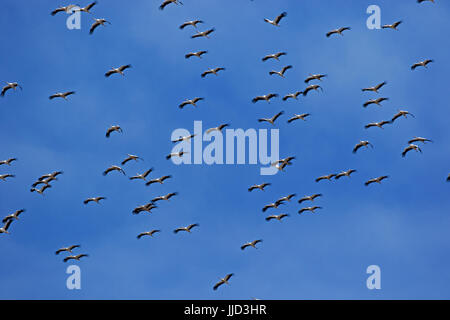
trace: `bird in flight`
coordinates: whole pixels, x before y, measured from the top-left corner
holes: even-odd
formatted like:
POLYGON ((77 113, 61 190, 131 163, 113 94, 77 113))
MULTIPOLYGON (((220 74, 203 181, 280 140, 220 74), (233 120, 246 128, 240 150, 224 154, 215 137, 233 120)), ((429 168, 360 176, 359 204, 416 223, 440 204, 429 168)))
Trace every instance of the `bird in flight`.
POLYGON ((430 2, 435 3, 434 0, 417 0, 417 1, 419 4, 424 2, 428 2, 426 1, 430 2))
POLYGON ((226 127, 230 126, 230 124, 222 124, 217 127, 211 128, 209 129, 204 133, 208 134, 214 131, 220 131, 220 132, 226 127))
POLYGON ((10 226, 13 221, 14 220, 8 220, 4 225, 4 226, 0 228, 0 234, 9 234, 9 231, 8 230, 10 226))
POLYGON ((66 100, 67 102, 67 98, 70 94, 71 95, 75 94, 75 91, 67 91, 69 92, 60 93, 56 93, 50 96, 49 97, 50 101, 51 100, 55 98, 62 98, 66 100))
POLYGON ((286 202, 284 201, 290 202, 292 198, 296 196, 296 194, 289 194, 288 196, 282 197, 276 201, 279 202, 286 202))
POLYGON ((310 116, 310 114, 309 113, 305 113, 303 114, 299 114, 301 115, 296 114, 286 122, 290 123, 293 122, 293 121, 301 119, 301 120, 306 121, 306 117, 310 116))
POLYGON ((365 127, 367 129, 371 127, 378 127, 382 129, 384 129, 383 126, 387 124, 391 124, 393 122, 389 121, 383 121, 379 122, 376 122, 367 124, 365 127))
POLYGON ((170 154, 166 156, 167 161, 168 160, 174 157, 179 157, 181 158, 184 154, 188 154, 188 152, 184 151, 179 151, 181 152, 174 153, 170 153, 170 154))
POLYGON ((116 132, 123 133, 123 131, 121 127, 117 125, 113 125, 108 128, 105 136, 108 138, 109 138, 112 132, 116 132))
POLYGON ((193 56, 197 57, 201 59, 202 58, 201 56, 209 52, 205 50, 201 50, 203 51, 194 52, 190 52, 185 55, 185 58, 188 59, 193 56))
POLYGON ((335 175, 337 174, 328 174, 330 175, 326 175, 316 178, 315 181, 318 182, 322 180, 326 180, 331 181, 332 178, 337 176, 335 175))
POLYGON ((382 87, 386 85, 388 83, 385 81, 383 82, 376 85, 376 86, 364 88, 362 90, 363 92, 370 91, 368 92, 372 91, 371 92, 379 93, 379 91, 382 87))
POLYGON ((213 28, 202 32, 198 32, 195 34, 190 37, 192 38, 200 38, 202 37, 209 38, 209 35, 216 30, 214 29, 216 28, 213 28))
POLYGON ((176 234, 181 231, 185 231, 186 232, 191 233, 191 229, 195 227, 197 227, 200 225, 195 223, 193 224, 188 225, 190 226, 185 227, 181 227, 174 230, 175 235, 176 234))
POLYGON ((195 134, 190 134, 192 135, 184 136, 184 137, 182 136, 179 138, 171 141, 174 143, 180 142, 183 141, 188 141, 197 135, 195 134))
POLYGON ((279 27, 279 24, 282 19, 288 15, 286 14, 288 13, 284 12, 282 13, 275 18, 274 20, 269 20, 271 19, 264 18, 264 21, 275 26, 279 27))
POLYGON ((18 88, 17 87, 21 89, 22 91, 22 87, 16 82, 11 82, 13 83, 6 82, 6 86, 3 87, 1 92, 0 95, 2 98, 9 89, 13 89, 14 91, 18 88))
POLYGON ((366 147, 367 149, 369 145, 372 149, 373 147, 373 146, 369 141, 365 140, 366 141, 361 141, 357 144, 356 145, 353 149, 353 153, 355 153, 362 147, 366 147))
POLYGON ((163 184, 166 179, 172 178, 172 176, 171 175, 168 175, 155 179, 149 181, 145 184, 148 186, 154 183, 158 183, 163 184))
POLYGON ((133 67, 129 64, 125 65, 123 65, 117 68, 112 68, 108 71, 105 73, 105 77, 108 77, 115 73, 120 74, 123 76, 125 75, 123 71, 127 69, 133 67))
POLYGON ((414 144, 409 144, 409 146, 408 146, 404 149, 402 153, 402 157, 405 157, 408 152, 412 150, 416 150, 414 151, 422 153, 422 151, 419 146, 418 146, 414 144))
POLYGON ((381 183, 383 180, 388 178, 390 176, 382 176, 380 177, 371 179, 366 182, 365 181, 365 186, 367 186, 373 183, 381 183))
POLYGON ((322 207, 318 206, 312 206, 314 207, 309 207, 303 208, 298 211, 299 214, 301 214, 306 211, 308 211, 314 213, 315 213, 315 210, 320 209, 322 209, 322 207))
POLYGON ((235 274, 231 273, 227 275, 224 278, 220 279, 220 281, 214 285, 213 290, 217 290, 221 285, 225 284, 229 284, 228 282, 230 278, 235 274))
POLYGON ((289 98, 293 99, 298 100, 298 96, 304 93, 301 91, 296 91, 298 92, 288 94, 283 97, 282 100, 285 101, 289 99, 289 98))
POLYGON ((130 177, 129 179, 132 180, 140 179, 146 181, 147 176, 153 171, 153 168, 152 168, 148 170, 142 174, 138 174, 135 176, 130 177))
POLYGON ((63 174, 63 172, 61 171, 56 171, 54 172, 53 172, 49 174, 42 175, 38 180, 41 181, 47 179, 52 178, 52 180, 56 180, 55 178, 59 175, 63 174))
POLYGON ((332 30, 327 33, 326 36, 327 37, 329 37, 334 34, 341 34, 339 35, 343 36, 343 31, 350 30, 352 29, 349 27, 340 27, 342 28, 332 30))
POLYGON ((86 254, 81 254, 77 255, 72 255, 68 256, 62 260, 65 262, 66 262, 70 260, 75 260, 80 261, 80 259, 84 257, 88 257, 88 255, 86 254))
POLYGON ((115 165, 113 165, 111 166, 104 171, 103 174, 105 176, 109 173, 113 171, 117 171, 123 174, 124 176, 125 174, 124 170, 120 167, 115 165))
POLYGON ((258 96, 252 99, 252 102, 255 103, 259 101, 265 101, 269 103, 270 103, 270 100, 275 97, 278 97, 278 94, 272 93, 270 93, 265 95, 259 96, 258 96))
POLYGON ((8 158, 10 159, 2 160, 0 161, 0 165, 5 165, 5 164, 9 166, 10 166, 13 161, 17 161, 17 158, 8 158))
POLYGON ((293 156, 291 156, 283 159, 280 159, 272 163, 271 162, 271 166, 275 166, 281 164, 285 166, 287 165, 291 165, 292 163, 290 162, 296 158, 293 156))
POLYGON ((209 69, 205 71, 201 74, 201 77, 203 78, 207 77, 205 76, 209 74, 213 74, 217 76, 218 76, 218 72, 221 71, 225 70, 225 68, 221 67, 216 67, 218 68, 209 69))
POLYGON ((158 201, 163 201, 161 200, 169 201, 170 198, 176 195, 178 195, 178 193, 177 192, 173 192, 163 196, 156 197, 150 201, 153 203, 154 203, 158 201))
POLYGON ((153 204, 151 202, 144 205, 139 206, 133 209, 132 213, 136 215, 142 212, 146 212, 151 213, 151 210, 156 208, 158 207, 153 204))
POLYGON ((6 181, 7 178, 14 178, 15 176, 16 175, 8 174, 4 174, 0 175, 0 180, 5 181, 6 181))
POLYGON ((86 6, 82 8, 80 8, 77 10, 76 11, 84 12, 87 13, 91 13, 90 10, 93 7, 97 4, 97 1, 95 1, 86 6))
POLYGON ((18 218, 21 213, 25 212, 25 209, 22 209, 18 210, 11 214, 5 217, 2 221, 4 223, 8 222, 10 220, 19 220, 19 218, 18 218))
POLYGON ((324 77, 328 77, 327 76, 326 74, 310 74, 309 77, 306 78, 304 82, 308 84, 310 81, 317 80, 322 81, 323 76, 324 77))
POLYGON ((78 248, 81 246, 79 245, 71 245, 73 246, 65 247, 61 248, 56 251, 55 254, 58 255, 62 252, 68 252, 72 254, 72 250, 76 248, 78 248))
POLYGON ((284 114, 284 111, 281 111, 275 115, 271 118, 262 118, 258 119, 258 122, 268 122, 272 124, 273 126, 274 124, 274 123, 277 119, 279 117, 283 114, 284 114))
POLYGON ((392 123, 397 119, 403 116, 403 117, 407 118, 407 115, 411 115, 414 119, 416 117, 411 113, 407 111, 402 110, 398 110, 400 111, 396 114, 394 116, 391 121, 392 123))
POLYGON ((248 188, 249 193, 250 192, 256 189, 258 189, 262 191, 266 191, 264 189, 266 186, 270 186, 272 184, 270 183, 264 183, 257 185, 253 185, 248 188))
POLYGON ((29 190, 32 192, 36 192, 42 195, 44 195, 44 191, 47 189, 53 187, 49 184, 46 184, 40 189, 33 188, 29 190))
POLYGON ((93 34, 94 30, 100 25, 105 26, 105 23, 111 24, 110 22, 103 18, 99 19, 94 18, 94 22, 95 21, 91 26, 90 30, 89 31, 90 34, 93 34))
POLYGON ((150 230, 152 231, 144 232, 140 233, 137 237, 137 239, 139 239, 143 237, 144 236, 148 236, 153 237, 154 234, 162 231, 158 230, 150 230))
POLYGON ((392 24, 390 24, 382 25, 382 29, 391 29, 396 30, 398 31, 397 27, 402 23, 402 21, 398 21, 392 24))
POLYGON ((303 91, 303 95, 306 96, 307 96, 308 92, 312 90, 318 91, 318 89, 322 89, 320 90, 323 91, 322 87, 320 85, 314 84, 309 86, 303 91))
POLYGON ((435 61, 431 59, 429 59, 419 62, 416 63, 411 66, 411 70, 415 70, 418 67, 422 67, 427 68, 427 66, 430 62, 431 63, 435 61))
POLYGON ((143 159, 136 155, 134 155, 128 154, 128 157, 120 163, 123 165, 124 165, 128 162, 132 160, 136 161, 137 162, 139 160, 143 160, 143 159))
POLYGON ((282 200, 277 200, 276 202, 269 204, 263 207, 262 211, 265 212, 267 209, 272 208, 277 208, 282 204, 284 204, 284 201, 282 200))
POLYGON ((179 29, 183 30, 185 27, 190 26, 194 26, 192 27, 197 28, 197 24, 201 23, 205 23, 201 20, 190 20, 192 21, 187 21, 183 23, 183 24, 179 26, 179 29))
POLYGON ((351 174, 357 171, 353 169, 351 169, 347 171, 344 171, 336 175, 335 178, 336 180, 342 177, 347 176, 345 177, 350 177, 351 174))
POLYGON ((90 202, 94 202, 98 204, 99 204, 100 200, 103 200, 107 198, 101 196, 100 197, 96 197, 88 198, 82 202, 85 204, 88 204, 90 202))
POLYGON ((425 142, 433 142, 432 140, 421 137, 415 137, 407 142, 409 143, 407 144, 412 144, 416 142, 421 142, 425 144, 427 143, 425 142))
POLYGON ((259 249, 256 246, 256 244, 262 242, 262 241, 260 238, 259 240, 255 240, 250 242, 248 242, 241 246, 241 250, 243 250, 248 247, 252 247, 256 249, 259 249))
POLYGON ((162 10, 168 5, 172 3, 178 5, 183 5, 183 3, 179 0, 165 0, 159 7, 160 10, 162 10))
POLYGON ((269 59, 273 59, 279 61, 279 57, 286 55, 288 54, 285 52, 278 52, 276 53, 267 55, 264 57, 262 59, 263 62, 269 60, 269 59))
POLYGON ((302 202, 309 201, 313 202, 317 197, 322 197, 322 194, 314 194, 310 196, 305 196, 297 201, 297 202, 301 204, 302 202))
POLYGON ((389 98, 380 97, 382 98, 373 99, 369 100, 362 105, 365 107, 366 107, 372 104, 375 104, 381 107, 381 102, 389 100, 389 98))
POLYGON ((283 78, 284 78, 284 75, 286 71, 293 68, 292 64, 287 66, 283 67, 281 71, 275 71, 273 70, 268 73, 271 75, 278 75, 283 78))
POLYGON ((195 104, 199 101, 204 100, 204 98, 198 97, 196 97, 196 98, 188 100, 188 99, 182 102, 179 106, 180 110, 181 109, 187 105, 191 105, 195 107, 198 106, 195 104))
POLYGON ((280 223, 282 219, 289 216, 288 214, 281 214, 279 215, 272 215, 265 218, 266 221, 269 221, 274 219, 280 221, 280 223))
POLYGON ((59 12, 64 12, 68 13, 68 14, 72 12, 72 11, 75 7, 79 7, 77 5, 71 4, 71 5, 60 7, 59 7, 51 12, 51 15, 54 16, 59 12))

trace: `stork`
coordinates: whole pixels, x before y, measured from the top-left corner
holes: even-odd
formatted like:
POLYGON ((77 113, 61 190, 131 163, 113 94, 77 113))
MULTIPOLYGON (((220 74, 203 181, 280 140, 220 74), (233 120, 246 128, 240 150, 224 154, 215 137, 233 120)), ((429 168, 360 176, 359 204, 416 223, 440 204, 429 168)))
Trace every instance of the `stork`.
POLYGON ((2 98, 9 89, 13 89, 14 91, 18 88, 17 87, 21 89, 22 91, 22 87, 16 82, 11 82, 13 83, 6 82, 6 86, 3 87, 1 92, 0 95, 2 98))
POLYGON ((197 227, 200 225, 196 223, 192 224, 188 225, 190 226, 185 227, 181 227, 174 230, 175 235, 176 234, 181 231, 185 231, 186 232, 191 233, 191 229, 195 227, 197 227))
POLYGON ((129 64, 125 65, 123 65, 117 68, 112 68, 108 71, 105 73, 105 77, 108 77, 115 73, 119 74, 123 76, 125 75, 123 71, 127 69, 133 67, 129 64))
POLYGON ((95 21, 91 26, 91 27, 89 31, 90 34, 93 34, 94 30, 100 25, 105 26, 105 23, 107 23, 111 25, 111 23, 105 19, 102 18, 98 19, 94 18, 94 22, 95 21))
POLYGON ((287 16, 287 14, 286 12, 282 12, 281 14, 277 16, 274 20, 269 20, 271 19, 264 18, 264 21, 272 25, 279 27, 279 24, 282 19, 287 16))
POLYGON ((220 281, 214 285, 213 290, 217 290, 221 285, 225 284, 229 284, 228 282, 230 278, 235 274, 231 273, 229 274, 227 274, 224 278, 220 279, 220 281))

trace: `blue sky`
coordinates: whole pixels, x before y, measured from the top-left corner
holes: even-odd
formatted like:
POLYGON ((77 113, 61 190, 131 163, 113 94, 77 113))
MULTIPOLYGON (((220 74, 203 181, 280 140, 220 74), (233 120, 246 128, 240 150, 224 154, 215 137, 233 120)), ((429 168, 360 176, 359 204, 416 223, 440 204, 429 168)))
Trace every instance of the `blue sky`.
POLYGON ((0 15, 0 28, 4 31, 1 52, 0 81, 19 81, 24 91, 8 92, 0 101, 1 158, 18 157, 11 167, 0 166, 0 173, 14 173, 16 178, 0 183, 0 212, 2 217, 21 208, 28 210, 11 227, 11 235, 0 235, 1 299, 251 299, 449 299, 448 275, 450 184, 444 181, 450 171, 448 84, 450 46, 447 38, 450 3, 443 1, 418 5, 415 0, 389 1, 275 1, 263 0, 201 1, 185 0, 183 6, 170 6, 158 11, 159 1, 134 1, 132 6, 123 6, 123 1, 100 1, 92 10, 94 17, 106 18, 113 23, 88 34, 93 17, 83 13, 81 30, 67 30, 63 12, 53 17, 48 13, 65 2, 41 0, 37 6, 23 0, 4 3, 0 15), (280 130, 280 154, 298 157, 285 173, 264 177, 259 175, 259 165, 175 165, 164 158, 171 150, 170 134, 177 128, 192 130, 194 120, 202 120, 204 129, 229 122, 232 128, 271 128, 256 119, 273 115, 282 109, 286 114, 275 124, 280 130), (309 73, 327 73, 322 93, 314 93, 295 101, 251 104, 252 97, 274 91, 282 95, 305 88, 304 80, 309 73), (147 186, 114 173, 104 178, 101 173, 110 165, 120 163, 128 153, 139 154, 145 161, 123 166, 129 176, 154 166, 153 178, 169 174, 174 177, 163 185, 147 186), (80 251, 91 256, 78 263, 82 272, 82 290, 66 290, 66 266, 54 250, 69 244, 82 244, 80 251), (366 29, 366 8, 373 3, 381 6, 382 24, 403 20, 400 31, 366 29), (290 193, 298 194, 293 202, 269 213, 290 213, 283 223, 265 222, 262 206, 290 193), (132 216, 131 210, 157 196, 176 191, 180 194, 148 215, 132 216), (28 190, 38 176, 57 170, 65 171, 43 197, 28 190), (363 108, 362 103, 375 95, 361 92, 361 88, 388 81, 380 96, 391 98, 380 107, 363 108), (324 210, 298 216, 298 197, 315 193, 325 195, 317 202, 324 210), (216 28, 210 39, 191 39, 194 29, 178 30, 179 24, 196 17, 205 21, 198 29, 216 28), (417 118, 401 119, 382 130, 376 128, 364 129, 366 123, 390 119, 400 108, 412 112, 417 118), (372 264, 381 266, 381 290, 367 290, 365 269, 372 264), (412 152, 402 159, 401 152, 413 136, 423 136, 435 141, 422 147, 423 154, 412 152), (316 183, 315 177, 352 168, 359 170, 349 179, 316 183), (108 68, 132 64, 125 77, 103 77, 108 68), (197 108, 177 109, 180 101, 197 96, 206 97, 197 108), (288 14, 279 29, 263 22, 263 18, 273 18, 285 10, 288 14), (342 37, 325 38, 325 32, 344 25, 353 28, 342 37), (370 140, 375 148, 352 154, 352 147, 361 139, 370 140), (219 65, 228 69, 216 77, 200 78, 202 71, 219 65), (199 222, 200 227, 189 234, 172 234, 173 228, 199 222), (68 101, 47 99, 52 93, 71 90, 77 91, 68 101), (215 282, 229 272, 235 273, 228 286, 212 291, 215 282), (305 122, 285 123, 289 115, 308 112, 312 116, 305 122), (292 64, 284 79, 268 76, 268 71, 292 64), (264 55, 279 51, 289 53, 279 61, 260 62, 264 55), (106 140, 105 131, 111 124, 119 124, 125 131, 106 140), (412 72, 409 65, 429 57, 436 63, 412 72), (103 195, 109 198, 100 205, 83 205, 84 198, 103 195), (263 238, 258 250, 240 251, 242 243, 263 238), (364 186, 365 180, 387 174, 391 177, 380 185, 364 186), (246 192, 250 184, 272 182, 265 192, 246 192), (203 59, 184 59, 185 52, 209 50, 203 59), (153 238, 136 239, 136 234, 152 229, 163 230, 153 238))

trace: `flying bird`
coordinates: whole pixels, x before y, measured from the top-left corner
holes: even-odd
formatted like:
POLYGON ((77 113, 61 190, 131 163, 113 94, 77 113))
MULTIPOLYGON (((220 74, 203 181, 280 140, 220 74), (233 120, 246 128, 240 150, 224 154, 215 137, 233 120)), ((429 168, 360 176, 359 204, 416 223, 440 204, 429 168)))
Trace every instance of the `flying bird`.
POLYGON ((271 166, 277 166, 275 165, 280 164, 291 165, 291 161, 295 159, 295 157, 293 156, 289 156, 291 157, 287 157, 283 159, 280 159, 272 163, 271 162, 271 166))
POLYGON ((143 237, 144 236, 148 236, 153 237, 153 233, 154 234, 162 231, 159 230, 150 230, 152 231, 144 232, 140 233, 137 237, 137 239, 139 239, 143 237))
POLYGON ((40 189, 33 188, 29 190, 32 192, 36 192, 42 195, 44 195, 44 191, 47 189, 53 187, 49 184, 46 184, 40 189))
POLYGON ((402 21, 398 21, 394 23, 389 25, 390 24, 382 25, 382 29, 391 29, 396 30, 398 31, 397 27, 402 23, 402 21))
POLYGON ((195 134, 190 134, 192 135, 184 136, 184 137, 182 136, 179 138, 171 141, 174 143, 180 142, 183 141, 187 141, 191 139, 197 135, 195 134))
POLYGON ((8 174, 2 174, 4 175, 0 175, 0 180, 5 181, 6 181, 6 178, 14 178, 15 176, 16 175, 8 174))
POLYGON ((144 205, 139 206, 133 209, 132 213, 136 215, 142 212, 146 212, 151 213, 151 210, 156 208, 158 207, 153 204, 151 202, 144 205))
POLYGON ((279 25, 279 23, 283 18, 287 16, 287 14, 288 13, 284 12, 282 13, 275 18, 274 20, 269 20, 271 19, 264 18, 264 21, 268 23, 278 27, 279 25))
POLYGON ((124 165, 128 162, 132 160, 136 161, 137 162, 139 160, 143 160, 143 159, 136 155, 134 155, 128 154, 128 157, 120 163, 123 165, 124 165))
POLYGON ((320 209, 322 209, 322 207, 318 206, 312 206, 314 207, 309 207, 303 208, 298 211, 299 214, 301 214, 306 211, 308 211, 314 213, 315 213, 315 210, 320 209))
POLYGON ((50 101, 51 100, 55 98, 62 98, 66 100, 69 95, 71 95, 75 94, 75 91, 67 91, 69 92, 60 93, 56 93, 50 96, 49 97, 50 101))
POLYGON ((176 195, 178 195, 178 193, 176 192, 172 192, 174 193, 170 193, 166 195, 157 197, 151 200, 152 203, 154 203, 158 201, 165 200, 165 201, 169 201, 170 198, 176 195))
POLYGON ((170 154, 166 156, 167 161, 168 160, 174 157, 179 157, 181 158, 184 154, 188 154, 188 152, 184 151, 179 151, 181 152, 174 153, 170 153, 170 154))
POLYGON ((416 150, 414 151, 418 152, 422 153, 422 151, 419 146, 418 146, 414 144, 409 144, 409 146, 404 149, 402 153, 402 157, 405 157, 408 152, 412 150, 416 150))
POLYGON ((252 190, 258 189, 262 191, 266 191, 263 189, 267 186, 269 186, 272 184, 270 183, 262 183, 264 184, 254 185, 250 186, 248 189, 249 192, 254 191, 252 190))
POLYGON ((62 252, 67 252, 72 253, 72 250, 76 248, 78 248, 81 246, 79 245, 71 245, 73 246, 65 247, 61 248, 56 251, 55 254, 58 255, 62 252))
POLYGON ((159 7, 160 10, 162 10, 168 5, 172 3, 178 5, 183 5, 183 3, 179 0, 165 0, 159 7))
POLYGON ((191 229, 195 227, 197 227, 200 225, 195 223, 193 224, 188 225, 190 226, 185 227, 181 227, 174 230, 175 235, 176 234, 181 231, 185 231, 186 232, 191 233, 191 229))
POLYGON ((372 149, 373 147, 373 145, 368 141, 360 141, 353 149, 353 153, 355 153, 362 147, 364 147, 368 148, 369 145, 372 149))
POLYGON ((93 6, 94 7, 97 3, 97 1, 95 1, 86 6, 82 8, 80 8, 77 10, 76 11, 84 12, 89 13, 91 13, 90 10, 93 6))
POLYGON ((350 30, 352 29, 349 27, 341 27, 343 28, 336 29, 329 31, 326 35, 326 37, 329 37, 334 34, 341 34, 339 35, 343 36, 343 31, 350 30))
POLYGON ((132 180, 140 179, 146 181, 147 176, 153 171, 153 168, 152 168, 148 170, 142 174, 138 174, 135 176, 130 177, 129 179, 132 180))
POLYGON ((108 128, 106 133, 106 137, 109 138, 112 132, 116 132, 123 133, 123 131, 121 127, 117 125, 113 125, 108 128))
POLYGON ((220 281, 214 285, 213 290, 217 290, 218 288, 219 287, 224 284, 229 284, 228 282, 230 278, 235 274, 232 273, 227 275, 224 278, 220 279, 220 281))
POLYGON ((407 111, 401 110, 396 114, 395 114, 391 121, 392 123, 397 119, 403 116, 403 117, 407 118, 407 115, 411 115, 414 119, 416 117, 411 113, 407 111))
POLYGON ((378 127, 382 129, 384 129, 383 126, 387 124, 391 124, 393 122, 389 121, 383 121, 379 122, 376 122, 367 124, 365 127, 367 129, 371 127, 378 127))
POLYGON ((411 66, 411 70, 415 70, 416 68, 421 66, 422 67, 427 68, 427 65, 432 62, 434 62, 434 60, 430 59, 429 59, 419 62, 416 63, 411 66))
POLYGON ((158 183, 163 184, 166 179, 172 178, 172 176, 171 175, 168 175, 155 179, 149 181, 145 184, 148 186, 154 183, 158 183))
POLYGON ((258 96, 252 99, 252 102, 255 103, 258 101, 265 101, 269 103, 270 103, 270 100, 275 97, 278 97, 278 94, 272 93, 270 93, 265 95, 259 96, 258 96))
POLYGON ((188 26, 192 26, 196 28, 197 28, 197 24, 201 23, 205 23, 201 20, 190 20, 192 21, 187 21, 183 23, 183 24, 179 26, 179 29, 183 30, 183 29, 188 26))
POLYGON ((94 30, 99 26, 101 25, 104 26, 105 24, 106 23, 111 24, 110 22, 103 18, 99 19, 94 18, 95 22, 91 25, 91 27, 89 31, 90 34, 93 34, 94 30))
POLYGON ((204 100, 204 98, 198 97, 196 97, 196 98, 188 100, 183 101, 179 106, 180 110, 181 109, 187 105, 191 105, 195 107, 198 106, 195 104, 199 101, 204 100))
POLYGON ((310 114, 309 113, 305 113, 303 114, 299 114, 301 115, 296 114, 286 122, 290 123, 293 122, 293 121, 301 119, 301 120, 306 121, 306 117, 310 116, 310 114))
POLYGON ((283 67, 281 71, 275 71, 273 70, 268 73, 271 75, 275 75, 275 74, 280 76, 280 77, 284 78, 284 75, 286 71, 293 68, 292 64, 287 66, 283 67))
POLYGON ((310 196, 305 196, 297 201, 297 202, 301 204, 302 202, 309 201, 313 202, 317 197, 322 197, 322 194, 314 194, 310 196))
POLYGON ((230 124, 222 124, 217 127, 211 128, 209 129, 204 133, 208 134, 214 131, 220 131, 220 132, 226 127, 230 126, 230 124))
POLYGON ((218 68, 210 69, 209 69, 203 72, 201 75, 202 78, 206 77, 206 75, 211 74, 213 74, 217 76, 219 71, 222 71, 226 69, 222 67, 216 67, 218 68))
POLYGON ((252 247, 256 249, 259 249, 256 246, 256 244, 262 242, 262 240, 253 240, 255 241, 245 243, 245 244, 241 246, 241 250, 243 250, 248 247, 252 247))
POLYGON ((88 255, 86 254, 81 254, 77 255, 72 255, 68 256, 62 260, 65 262, 66 262, 70 260, 75 260, 80 261, 80 259, 84 257, 88 257, 88 255))
POLYGON ((13 89, 15 91, 17 88, 18 86, 22 91, 22 87, 16 82, 11 82, 13 83, 6 82, 6 86, 3 87, 1 92, 0 95, 2 98, 9 89, 13 89))
POLYGON ((322 87, 320 85, 314 84, 309 86, 303 91, 303 95, 306 96, 307 96, 308 92, 312 90, 318 91, 318 89, 322 89, 320 90, 323 91, 322 87))
POLYGON ((123 76, 125 75, 123 71, 127 69, 133 67, 129 64, 125 65, 123 65, 117 68, 112 68, 108 71, 105 73, 105 77, 108 77, 115 73, 119 74, 123 76))
POLYGON ((335 178, 336 180, 342 177, 347 176, 345 177, 350 177, 351 174, 357 171, 353 169, 351 169, 347 171, 344 171, 336 175, 335 178))
POLYGON ((0 228, 0 234, 9 234, 9 231, 8 230, 10 226, 13 221, 14 220, 8 220, 4 225, 4 226, 0 228))
POLYGON ((13 161, 17 161, 17 158, 8 158, 10 159, 2 160, 0 161, 0 165, 5 165, 5 164, 9 166, 10 166, 13 161))
POLYGON ((63 171, 57 171, 53 172, 49 174, 42 175, 38 180, 40 181, 51 178, 54 180, 56 180, 53 178, 55 178, 59 175, 63 174, 63 171))
POLYGON ((64 12, 68 13, 68 14, 72 12, 72 11, 75 7, 79 7, 77 5, 71 4, 71 5, 60 7, 59 7, 51 12, 52 17, 53 16, 57 14, 59 12, 64 12))
POLYGON ((123 174, 124 176, 125 174, 124 170, 120 167, 115 165, 113 165, 111 166, 104 171, 103 174, 105 177, 109 172, 116 171, 117 171, 123 174))
POLYGON ((304 82, 308 84, 310 81, 317 80, 322 81, 323 76, 324 77, 328 77, 327 76, 326 74, 310 74, 309 77, 306 78, 304 82))
POLYGON ((191 38, 197 38, 204 37, 209 38, 209 35, 216 30, 214 29, 216 28, 213 28, 206 31, 200 32, 199 32, 191 36, 191 38))
POLYGON ((290 98, 297 100, 298 100, 298 96, 304 93, 301 91, 296 91, 298 92, 288 94, 283 97, 282 100, 285 101, 289 99, 290 98))
POLYGON ((417 0, 418 3, 427 2, 428 1, 434 3, 435 3, 434 0, 417 0))
POLYGON ((289 194, 288 196, 282 197, 276 201, 279 202, 283 202, 287 201, 290 202, 292 198, 296 196, 296 194, 289 194))
POLYGON ((380 177, 371 179, 366 182, 365 181, 365 186, 367 186, 373 183, 381 183, 383 180, 388 178, 390 176, 382 176, 380 177))
POLYGON ((379 91, 382 87, 386 85, 388 83, 385 81, 383 82, 376 85, 377 86, 369 87, 361 89, 364 92, 369 91, 377 93, 379 93, 379 91))
POLYGON ((280 117, 283 113, 284 115, 284 111, 281 111, 275 115, 271 118, 262 118, 258 119, 258 122, 268 122, 272 124, 273 126, 274 124, 274 123, 278 117, 280 117))
POLYGON ((284 204, 284 201, 277 200, 276 202, 269 204, 263 207, 262 211, 265 212, 267 209, 272 208, 277 208, 282 204, 284 204))
POLYGON ((288 214, 281 214, 279 215, 272 215, 265 218, 266 221, 269 221, 273 219, 277 220, 281 222, 282 219, 289 216, 288 214))
POLYGON ((407 144, 412 144, 416 142, 421 142, 425 144, 427 143, 425 142, 433 142, 432 140, 421 137, 415 137, 407 142, 409 143, 407 144))
POLYGON ((380 97, 382 98, 373 99, 369 100, 362 105, 365 107, 366 107, 372 104, 375 104, 381 107, 381 102, 389 100, 389 98, 380 97))
POLYGON ((185 56, 186 59, 190 59, 189 58, 194 56, 199 58, 201 59, 202 57, 201 56, 209 52, 205 50, 201 50, 203 51, 193 52, 187 53, 185 56))
POLYGON ((286 55, 288 54, 285 52, 278 52, 276 53, 267 55, 264 57, 262 59, 263 62, 268 60, 270 59, 274 59, 278 61, 279 61, 279 57, 286 55))
POLYGON ((335 175, 337 174, 328 174, 330 175, 326 175, 316 178, 315 181, 318 182, 322 180, 326 180, 331 181, 332 178, 337 176, 335 175))
POLYGON ((4 223, 5 223, 10 220, 19 220, 19 218, 18 218, 21 213, 25 212, 25 209, 22 209, 18 210, 11 214, 5 217, 2 221, 4 223))
POLYGON ((88 204, 90 202, 94 202, 98 204, 99 204, 100 200, 103 200, 107 198, 103 197, 99 196, 101 197, 95 197, 89 198, 83 201, 84 204, 88 204))

